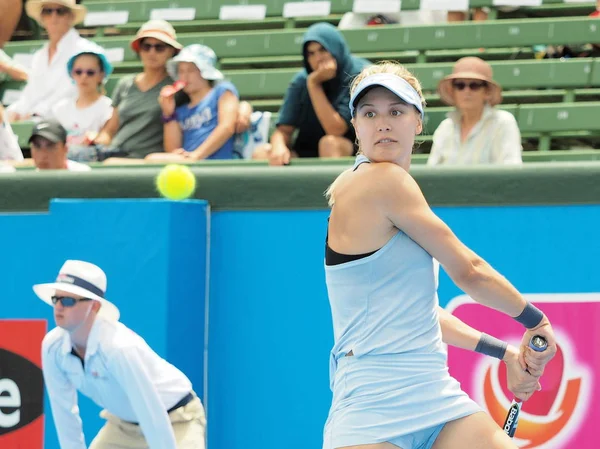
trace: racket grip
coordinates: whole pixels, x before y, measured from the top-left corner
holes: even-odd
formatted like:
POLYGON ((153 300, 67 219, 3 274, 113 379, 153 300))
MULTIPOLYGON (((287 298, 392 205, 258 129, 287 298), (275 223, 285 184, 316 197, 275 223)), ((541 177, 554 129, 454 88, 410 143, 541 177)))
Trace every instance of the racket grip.
POLYGON ((531 339, 529 343, 529 347, 533 350, 537 352, 542 352, 546 350, 548 345, 547 340, 542 336, 538 335, 534 335, 531 339))

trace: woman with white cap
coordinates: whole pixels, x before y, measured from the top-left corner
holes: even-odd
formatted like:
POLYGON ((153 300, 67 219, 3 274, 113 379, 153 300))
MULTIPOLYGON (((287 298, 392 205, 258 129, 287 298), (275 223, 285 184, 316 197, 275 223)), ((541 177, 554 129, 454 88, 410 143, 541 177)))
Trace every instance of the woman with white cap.
POLYGON ((69 259, 63 265, 54 283, 34 285, 33 289, 39 298, 54 308, 54 316, 57 326, 46 335, 42 344, 42 369, 61 449, 86 449, 77 403, 77 391, 87 396, 104 409, 101 414, 107 421, 91 444, 90 449, 122 449, 126 448, 173 449, 205 449, 205 416, 202 404, 193 391, 191 383, 182 372, 155 353, 142 338, 120 322, 118 308, 105 297, 107 278, 102 269, 91 263, 69 259))
POLYGON ((19 99, 7 108, 8 116, 10 121, 29 119, 33 116, 52 117, 52 106, 64 98, 76 96, 77 92, 65 69, 68 60, 75 54, 88 48, 98 48, 98 46, 90 41, 81 37, 74 26, 84 21, 87 10, 84 6, 76 4, 75 0, 29 0, 25 5, 26 13, 44 28, 48 35, 48 42, 34 54, 27 84, 23 90, 19 99))
POLYGON ((456 108, 437 128, 433 136, 433 144, 428 161, 428 165, 485 164, 522 164, 521 154, 522 149, 520 132, 515 118, 511 113, 495 108, 502 100, 502 88, 494 79, 491 65, 477 57, 466 57, 458 60, 454 66, 452 74, 441 80, 438 86, 438 91, 443 102, 456 108))
POLYGON ((163 129, 161 121, 161 110, 157 99, 162 88, 173 83, 173 79, 169 75, 166 67, 167 61, 177 54, 183 47, 178 41, 175 30, 169 23, 163 20, 150 20, 141 26, 131 44, 131 49, 140 56, 144 72, 125 76, 119 81, 112 94, 114 110, 112 116, 95 139, 95 143, 103 146, 102 153, 106 156, 118 156, 116 163, 126 162, 121 158, 142 158, 151 153, 163 150, 163 129))
POLYGON ((216 67, 217 58, 213 50, 203 45, 195 44, 184 48, 179 55, 168 62, 167 67, 169 74, 184 86, 183 90, 190 98, 189 104, 176 107, 174 96, 176 92, 171 86, 164 87, 159 98, 164 126, 164 145, 166 153, 151 154, 145 159, 152 160, 176 160, 232 159, 234 154, 234 137, 238 117, 239 97, 237 90, 233 84, 223 80, 224 76, 216 67))
POLYGON ((452 232, 431 210, 413 178, 408 174, 415 137, 423 129, 424 103, 419 81, 403 67, 393 62, 365 68, 351 86, 350 109, 360 151, 354 167, 344 172, 336 179, 327 192, 331 207, 326 245, 325 274, 333 320, 335 342, 330 357, 330 375, 333 399, 324 434, 324 449, 346 448, 363 449, 503 449, 517 447, 496 423, 459 389, 461 385, 448 374, 447 355, 441 340, 505 360, 509 375, 517 376, 517 396, 526 400, 538 387, 537 379, 556 351, 556 344, 549 321, 541 311, 526 301, 512 285, 481 258, 461 243, 452 232), (478 302, 512 316, 526 328, 523 339, 527 343, 534 334, 543 335, 548 341, 547 352, 535 353, 522 344, 520 353, 506 350, 506 344, 478 332, 464 332, 463 338, 456 339, 456 334, 463 334, 463 324, 438 308, 436 269, 434 257, 457 285, 478 302))
POLYGON ((78 88, 78 96, 73 98, 66 98, 58 102, 53 108, 53 115, 67 131, 67 143, 70 160, 91 161, 95 155, 95 150, 90 144, 112 115, 112 100, 105 95, 104 84, 114 69, 103 52, 96 50, 86 50, 71 57, 67 64, 66 70, 78 88))

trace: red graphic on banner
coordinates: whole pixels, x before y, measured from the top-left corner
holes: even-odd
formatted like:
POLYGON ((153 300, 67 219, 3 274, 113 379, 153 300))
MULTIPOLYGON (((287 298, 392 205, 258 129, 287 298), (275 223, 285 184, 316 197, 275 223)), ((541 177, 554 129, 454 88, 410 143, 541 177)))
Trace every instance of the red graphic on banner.
MULTIPOLYGON (((529 449, 541 446, 548 442, 562 431, 572 418, 577 405, 581 388, 581 378, 565 379, 563 387, 564 358, 561 346, 553 360, 549 363, 544 372, 544 389, 534 394, 531 399, 523 403, 522 411, 515 437, 526 442, 521 448, 529 449), (534 418, 542 418, 544 422, 536 422, 534 418), (565 392, 559 395, 562 386, 565 392), (556 412, 551 411, 556 407, 556 412), (556 401, 560 401, 557 407, 556 401)), ((498 392, 493 385, 492 379, 494 367, 490 366, 486 371, 484 379, 483 392, 485 404, 492 418, 502 426, 509 408, 497 397, 501 395, 505 398, 513 398, 507 387, 506 367, 499 363, 495 365, 500 386, 502 391, 498 392)))
MULTIPOLYGON (((541 379, 542 390, 537 392, 523 404, 514 441, 520 449, 598 449, 597 435, 600 418, 600 408, 594 406, 600 399, 600 351, 595 350, 597 324, 600 319, 600 293, 570 293, 566 294, 525 294, 526 298, 543 310, 552 323, 558 345, 557 354, 547 366, 541 379)), ((450 372, 461 384, 461 388, 485 409, 501 427, 504 423, 513 395, 507 390, 506 368, 503 362, 476 353, 448 347, 448 360, 450 372)), ((455 316, 485 332, 517 346, 520 344, 524 329, 520 324, 505 315, 476 303, 465 295, 452 300, 447 307, 455 316)))
POLYGON ((43 379, 41 367, 41 345, 46 332, 46 320, 0 320, 0 449, 42 449, 44 436, 43 395, 43 379))

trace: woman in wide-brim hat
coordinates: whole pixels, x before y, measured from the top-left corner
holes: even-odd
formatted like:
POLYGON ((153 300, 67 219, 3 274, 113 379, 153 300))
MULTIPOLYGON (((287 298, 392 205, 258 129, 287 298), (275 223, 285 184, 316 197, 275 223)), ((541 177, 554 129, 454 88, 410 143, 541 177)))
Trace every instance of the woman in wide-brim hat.
POLYGON ((103 156, 110 156, 111 163, 127 163, 127 160, 144 158, 148 154, 163 151, 163 128, 161 120, 161 109, 158 102, 159 94, 162 88, 175 82, 167 73, 167 61, 179 53, 183 46, 178 42, 175 30, 169 23, 163 20, 150 20, 140 28, 131 42, 131 48, 139 55, 143 68, 141 73, 125 76, 119 81, 112 94, 114 110, 112 116, 94 142, 103 146, 103 156))
POLYGON ((441 100, 445 103, 452 106, 456 105, 455 95, 456 87, 456 81, 460 80, 481 81, 481 86, 486 88, 487 95, 485 99, 490 106, 495 106, 501 103, 502 99, 502 88, 493 78, 493 71, 488 62, 476 57, 465 57, 457 61, 453 68, 453 72, 440 81, 438 88, 441 100))
POLYGON ((42 18, 42 12, 45 5, 57 5, 59 8, 68 9, 73 16, 73 25, 81 24, 84 20, 88 9, 85 6, 76 4, 76 0, 28 0, 25 6, 27 15, 43 25, 42 18))
POLYGON ((433 144, 428 162, 429 165, 453 164, 521 164, 521 137, 517 123, 513 115, 495 107, 502 102, 502 89, 499 83, 494 80, 492 67, 485 61, 476 57, 465 57, 457 61, 451 74, 442 79, 438 86, 438 92, 443 102, 456 108, 436 129, 433 138, 433 144))
POLYGON ((41 25, 46 31, 49 40, 34 54, 28 76, 28 82, 18 101, 12 103, 7 110, 9 121, 28 119, 33 116, 52 117, 52 107, 63 98, 74 96, 76 91, 64 68, 71 57, 87 48, 95 45, 90 41, 81 37, 74 26, 83 21, 87 11, 85 7, 76 4, 75 0, 29 0, 25 6, 27 14, 41 25))

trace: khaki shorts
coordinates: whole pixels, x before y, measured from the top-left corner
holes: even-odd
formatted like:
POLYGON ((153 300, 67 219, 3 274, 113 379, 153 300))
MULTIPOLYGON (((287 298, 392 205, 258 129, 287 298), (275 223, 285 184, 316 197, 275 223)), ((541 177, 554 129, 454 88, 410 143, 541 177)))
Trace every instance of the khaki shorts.
MULTIPOLYGON (((205 449, 206 445, 205 441, 206 419, 202 404, 199 398, 195 398, 188 404, 169 413, 169 417, 172 424, 177 444, 177 449, 205 449)), ((91 444, 90 449, 149 449, 140 426, 124 421, 104 410, 99 415, 107 421, 91 444)))

